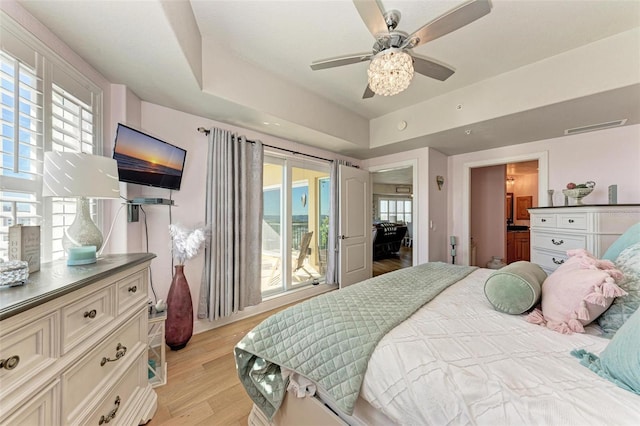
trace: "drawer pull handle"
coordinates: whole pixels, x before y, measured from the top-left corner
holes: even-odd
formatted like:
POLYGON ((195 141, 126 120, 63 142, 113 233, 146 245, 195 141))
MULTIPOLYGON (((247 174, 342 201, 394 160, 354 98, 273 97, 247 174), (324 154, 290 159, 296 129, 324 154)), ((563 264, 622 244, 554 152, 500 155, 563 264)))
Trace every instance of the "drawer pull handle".
POLYGON ((11 370, 17 367, 18 363, 19 365, 20 358, 17 354, 6 359, 0 359, 0 369, 3 368, 7 370, 11 370))
POLYGON ((541 222, 546 222, 547 221, 544 217, 543 219, 542 217, 541 222))
POLYGON ((574 223, 574 220, 573 219, 569 219, 568 222, 570 223, 574 223))
POLYGON ((99 425, 104 425, 102 424, 108 423, 115 418, 120 405, 121 400, 119 396, 117 396, 115 402, 114 401, 115 407, 115 408, 109 412, 107 416, 102 415, 99 421, 99 425))
POLYGON ((128 288, 128 291, 132 293, 136 293, 137 291, 137 286, 134 285, 134 286, 128 288))
POLYGON ((554 258, 553 256, 552 260, 555 264, 560 265, 564 263, 564 259, 556 260, 555 256, 554 258))
POLYGON ((551 240, 553 244, 558 246, 563 244, 564 242, 563 240, 555 241, 557 240, 553 239, 551 240))
POLYGON ((92 319, 96 317, 97 313, 98 312, 94 309, 90 310, 92 311, 85 311, 83 316, 85 317, 83 318, 88 318, 92 319))
POLYGON ((115 358, 113 359, 105 357, 103 357, 100 363, 101 366, 103 366, 108 362, 113 362, 117 361, 123 357, 124 357, 127 351, 126 347, 120 343, 117 344, 115 358))

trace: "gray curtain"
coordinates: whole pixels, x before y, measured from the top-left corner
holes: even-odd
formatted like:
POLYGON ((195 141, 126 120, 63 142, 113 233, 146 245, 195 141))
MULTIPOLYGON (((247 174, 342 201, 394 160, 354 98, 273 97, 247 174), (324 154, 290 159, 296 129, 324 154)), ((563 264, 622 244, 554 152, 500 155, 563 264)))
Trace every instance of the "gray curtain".
POLYGON ((261 225, 263 206, 262 196, 263 174, 263 148, 260 142, 248 142, 244 137, 222 129, 212 128, 209 135, 209 148, 207 166, 206 197, 206 223, 211 227, 211 237, 210 244, 205 250, 205 262, 201 286, 198 311, 198 318, 213 320, 230 315, 262 301, 261 292, 261 225))

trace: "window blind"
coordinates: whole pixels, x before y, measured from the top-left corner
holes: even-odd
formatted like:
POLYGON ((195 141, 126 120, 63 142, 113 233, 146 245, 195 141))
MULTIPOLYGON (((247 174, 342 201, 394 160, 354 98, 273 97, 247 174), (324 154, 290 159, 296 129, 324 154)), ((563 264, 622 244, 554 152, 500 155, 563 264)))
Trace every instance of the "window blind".
MULTIPOLYGON (((72 68, 29 33, 3 14, 3 24, 0 35, 0 79, 2 142, 0 149, 0 259, 8 256, 8 227, 14 224, 41 225, 42 260, 46 261, 63 256, 62 237, 65 228, 71 224, 75 215, 75 199, 55 198, 42 199, 42 164, 44 151, 53 150, 92 153, 101 152, 101 146, 95 142, 100 140, 101 104, 102 95, 100 89, 72 68)), ((92 215, 96 221, 97 211, 94 201, 92 205, 92 215)))

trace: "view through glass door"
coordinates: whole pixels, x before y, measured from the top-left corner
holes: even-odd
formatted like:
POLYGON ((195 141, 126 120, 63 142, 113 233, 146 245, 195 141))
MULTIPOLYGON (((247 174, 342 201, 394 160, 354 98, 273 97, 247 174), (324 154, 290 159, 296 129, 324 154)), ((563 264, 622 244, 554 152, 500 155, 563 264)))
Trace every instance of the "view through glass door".
POLYGON ((328 229, 329 199, 329 165, 306 161, 265 155, 263 175, 263 209, 262 273, 261 280, 263 296, 275 295, 301 286, 318 283, 324 279, 326 267, 326 256, 328 229))

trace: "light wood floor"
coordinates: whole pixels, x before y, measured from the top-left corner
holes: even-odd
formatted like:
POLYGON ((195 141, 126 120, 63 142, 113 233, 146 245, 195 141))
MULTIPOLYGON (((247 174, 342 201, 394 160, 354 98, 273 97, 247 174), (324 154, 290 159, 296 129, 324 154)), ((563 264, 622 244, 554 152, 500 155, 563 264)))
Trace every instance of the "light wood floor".
POLYGON ((206 332, 194 335, 186 347, 178 351, 170 351, 167 347, 168 383, 155 389, 158 395, 158 408, 154 417, 147 425, 154 426, 178 425, 182 426, 201 425, 239 425, 246 426, 252 403, 237 377, 233 353, 233 348, 242 338, 249 331, 268 316, 284 308, 275 310, 246 319, 206 332))
MULTIPOLYGON (((186 347, 178 351, 170 351, 167 347, 168 383, 155 389, 158 395, 158 410, 148 426, 159 426, 178 425, 182 426, 201 425, 239 425, 246 426, 252 404, 237 376, 233 352, 233 348, 246 333, 267 317, 280 310, 287 306, 227 325, 210 331, 194 335, 186 347)), ((399 257, 373 261, 373 276, 412 265, 412 249, 402 246, 399 257)))
POLYGON ((413 251, 411 247, 402 246, 397 257, 392 257, 373 261, 372 268, 372 275, 377 276, 389 272, 412 266, 412 253, 413 251))

